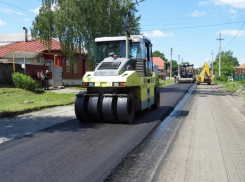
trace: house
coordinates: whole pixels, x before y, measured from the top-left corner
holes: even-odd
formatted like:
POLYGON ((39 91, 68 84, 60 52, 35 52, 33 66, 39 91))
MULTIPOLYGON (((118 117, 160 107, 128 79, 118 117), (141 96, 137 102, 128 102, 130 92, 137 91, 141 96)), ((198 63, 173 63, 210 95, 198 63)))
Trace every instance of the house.
POLYGON ((236 68, 235 74, 236 73, 245 73, 245 63, 241 65, 237 67, 236 68))
POLYGON ((51 39, 51 44, 50 51, 42 44, 40 40, 31 39, 33 40, 28 40, 27 30, 25 29, 23 37, 25 39, 21 41, 11 41, 11 35, 8 42, 5 38, 6 43, 0 47, 0 59, 7 60, 15 63, 21 64, 25 70, 25 74, 29 75, 34 77, 38 71, 44 71, 48 69, 50 73, 50 78, 49 85, 54 86, 54 82, 57 76, 53 76, 55 72, 59 72, 58 75, 58 80, 62 80, 61 84, 66 85, 81 85, 81 80, 86 71, 89 69, 88 61, 86 60, 86 56, 83 54, 77 54, 77 61, 68 60, 65 54, 62 53, 59 41, 55 39, 51 39))
POLYGON ((240 81, 245 79, 245 63, 241 65, 237 67, 236 66, 236 70, 233 76, 233 80, 236 81, 240 81))
POLYGON ((163 75, 167 76, 167 64, 162 58, 158 57, 153 57, 153 64, 157 65, 158 66, 158 70, 159 78, 163 78, 163 75))

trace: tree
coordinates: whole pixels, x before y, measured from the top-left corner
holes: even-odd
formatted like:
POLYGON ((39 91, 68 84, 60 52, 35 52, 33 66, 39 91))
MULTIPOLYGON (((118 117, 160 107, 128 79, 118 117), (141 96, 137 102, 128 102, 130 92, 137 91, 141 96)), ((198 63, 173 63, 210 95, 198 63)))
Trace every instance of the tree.
POLYGON ((77 52, 82 52, 83 48, 88 50, 96 37, 109 36, 115 36, 126 35, 126 30, 131 34, 139 34, 140 32, 139 24, 140 16, 136 18, 135 13, 137 12, 136 3, 134 3, 130 0, 43 0, 43 4, 39 11, 39 13, 33 22, 33 27, 31 30, 33 38, 41 39, 42 42, 50 49, 51 38, 57 38, 60 42, 62 51, 71 59, 76 59, 77 52))
POLYGON ((168 61, 167 57, 166 59, 164 53, 161 53, 161 52, 157 50, 152 53, 153 57, 159 57, 165 61, 167 62, 168 61))
POLYGON ((183 62, 180 64, 185 64, 190 65, 190 63, 188 62, 183 62))
MULTIPOLYGON (((172 77, 174 75, 178 75, 178 65, 176 60, 172 60, 172 77)), ((170 66, 171 62, 169 61, 168 60, 167 65, 167 66, 170 71, 170 66)))
MULTIPOLYGON (((229 76, 230 75, 235 72, 236 68, 234 67, 239 66, 239 63, 236 57, 233 57, 233 52, 229 50, 229 51, 224 52, 223 50, 221 53, 221 75, 229 76)), ((213 64, 214 65, 214 69, 213 70, 215 75, 218 75, 219 73, 219 55, 217 54, 215 61, 213 64)))

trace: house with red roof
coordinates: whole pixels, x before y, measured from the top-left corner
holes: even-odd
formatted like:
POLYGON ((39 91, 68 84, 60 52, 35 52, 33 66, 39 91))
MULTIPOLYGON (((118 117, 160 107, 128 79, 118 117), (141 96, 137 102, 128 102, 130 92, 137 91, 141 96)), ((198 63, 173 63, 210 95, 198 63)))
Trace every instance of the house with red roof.
POLYGON ((236 68, 235 74, 236 73, 245 73, 245 63, 241 65, 237 67, 236 68))
POLYGON ((20 41, 12 43, 7 44, 0 46, 0 59, 10 61, 14 61, 14 64, 19 64, 23 65, 26 74, 31 76, 35 76, 37 72, 41 71, 45 72, 47 68, 50 73, 51 78, 49 83, 51 87, 52 85, 53 73, 55 68, 59 67, 62 72, 63 73, 59 74, 62 79, 63 85, 81 85, 81 80, 83 76, 89 67, 85 54, 77 54, 77 61, 68 60, 65 54, 62 53, 59 41, 52 39, 51 41, 50 52, 48 49, 40 40, 28 40, 28 36, 25 36, 24 41, 20 41))
POLYGON ((162 58, 158 57, 153 57, 153 64, 157 65, 158 66, 158 70, 159 78, 163 78, 164 75, 167 76, 167 70, 166 72, 167 66, 167 64, 162 58))

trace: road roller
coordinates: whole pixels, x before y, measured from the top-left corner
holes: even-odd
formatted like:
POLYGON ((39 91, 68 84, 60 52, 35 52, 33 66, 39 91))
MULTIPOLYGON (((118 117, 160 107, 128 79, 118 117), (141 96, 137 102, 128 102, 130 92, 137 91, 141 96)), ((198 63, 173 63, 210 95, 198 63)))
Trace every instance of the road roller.
POLYGON ((127 35, 129 36, 106 37, 95 38, 94 59, 94 70, 86 72, 82 79, 82 87, 86 88, 87 92, 81 92, 76 95, 75 106, 75 112, 77 119, 81 122, 95 122, 118 123, 132 123, 136 113, 148 108, 157 109, 159 108, 160 100, 160 90, 157 83, 157 79, 158 73, 153 72, 152 53, 152 45, 149 39, 142 35, 127 35))

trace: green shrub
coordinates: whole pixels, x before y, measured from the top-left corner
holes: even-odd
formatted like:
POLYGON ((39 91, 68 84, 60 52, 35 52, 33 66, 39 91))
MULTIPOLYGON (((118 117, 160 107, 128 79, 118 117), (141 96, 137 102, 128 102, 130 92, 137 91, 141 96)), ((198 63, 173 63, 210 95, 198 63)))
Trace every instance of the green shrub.
POLYGON ((228 77, 225 75, 217 76, 219 75, 215 76, 214 80, 217 81, 221 81, 225 82, 228 81, 228 77))
POLYGON ((15 86, 18 88, 19 88, 31 91, 35 91, 35 88, 36 90, 38 86, 36 82, 35 84, 35 81, 29 76, 25 75, 21 73, 13 73, 12 76, 13 81, 15 86))

